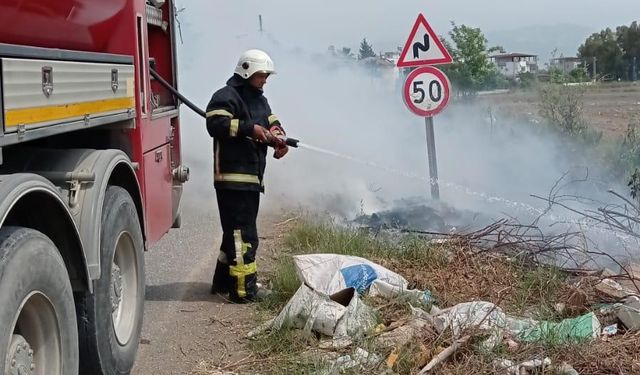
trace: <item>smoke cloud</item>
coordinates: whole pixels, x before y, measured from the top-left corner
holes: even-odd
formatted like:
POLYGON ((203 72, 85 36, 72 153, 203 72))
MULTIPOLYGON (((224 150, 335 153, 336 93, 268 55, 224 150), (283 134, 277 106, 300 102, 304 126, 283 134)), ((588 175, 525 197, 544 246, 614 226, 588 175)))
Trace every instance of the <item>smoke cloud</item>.
MULTIPOLYGON (((181 17, 184 42, 180 47, 180 86, 183 93, 204 109, 213 91, 223 86, 232 73, 238 56, 249 47, 265 49, 274 59, 278 73, 270 78, 265 91, 273 110, 281 120, 289 136, 300 139, 302 143, 329 150, 347 157, 343 158, 302 148, 292 149, 283 160, 267 159, 266 194, 263 198, 262 212, 299 207, 328 212, 337 217, 351 220, 358 216, 405 205, 429 203, 429 193, 424 120, 408 112, 401 100, 401 81, 395 80, 393 70, 374 73, 356 64, 345 64, 328 56, 325 50, 292 43, 283 35, 237 31, 255 29, 255 25, 237 25, 221 16, 208 24, 196 8, 188 7, 181 17)), ((472 103, 456 103, 435 119, 436 143, 442 204, 432 205, 440 209, 474 213, 464 224, 477 227, 497 218, 511 217, 527 224, 547 209, 545 202, 531 195, 547 196, 556 183, 565 175, 564 182, 588 177, 587 181, 572 184, 567 190, 601 201, 610 199, 605 190, 610 187, 624 193, 624 188, 606 180, 606 171, 599 171, 596 164, 583 155, 578 155, 559 138, 530 124, 521 124, 502 118, 490 120, 487 109, 472 103)), ((191 168, 191 181, 185 186, 184 209, 210 209, 216 205, 212 177, 212 142, 206 131, 204 120, 182 107, 183 152, 185 161, 191 168), (203 206, 202 201, 212 202, 203 206)), ((568 212, 551 211, 538 223, 549 232, 564 230, 558 223, 578 220, 568 212)), ((600 245, 617 248, 618 253, 624 252, 618 238, 596 231, 592 233, 600 245)))

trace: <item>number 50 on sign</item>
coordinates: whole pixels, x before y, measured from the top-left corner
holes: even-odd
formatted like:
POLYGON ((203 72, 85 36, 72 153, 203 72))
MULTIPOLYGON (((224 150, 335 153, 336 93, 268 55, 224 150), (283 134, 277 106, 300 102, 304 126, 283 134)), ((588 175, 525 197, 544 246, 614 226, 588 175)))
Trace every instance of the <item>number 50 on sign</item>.
POLYGON ((448 79, 444 73, 435 67, 429 66, 425 66, 412 71, 407 78, 404 86, 403 95, 405 103, 410 111, 421 117, 433 117, 444 109, 449 102, 450 92, 450 84, 448 79))

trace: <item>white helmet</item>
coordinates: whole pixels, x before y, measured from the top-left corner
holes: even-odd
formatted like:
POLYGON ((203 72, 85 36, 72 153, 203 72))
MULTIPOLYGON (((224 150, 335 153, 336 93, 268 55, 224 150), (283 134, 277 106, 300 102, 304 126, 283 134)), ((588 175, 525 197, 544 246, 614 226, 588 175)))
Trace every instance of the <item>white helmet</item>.
POLYGON ((255 49, 244 51, 240 58, 235 69, 235 74, 236 74, 245 79, 251 77, 254 73, 259 72, 273 74, 275 74, 274 63, 267 53, 263 51, 255 49))

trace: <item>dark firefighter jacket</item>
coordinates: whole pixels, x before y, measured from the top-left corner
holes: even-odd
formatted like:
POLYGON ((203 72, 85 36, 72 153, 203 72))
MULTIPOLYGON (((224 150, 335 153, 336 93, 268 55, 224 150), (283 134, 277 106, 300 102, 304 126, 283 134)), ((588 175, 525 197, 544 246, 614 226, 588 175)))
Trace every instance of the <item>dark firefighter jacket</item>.
POLYGON ((250 86, 247 81, 234 74, 227 82, 226 86, 214 93, 207 107, 207 130, 214 139, 214 184, 217 189, 227 189, 257 191, 264 191, 263 179, 266 163, 267 145, 254 142, 251 138, 253 131, 253 125, 257 124, 269 129, 274 126, 281 126, 276 116, 272 114, 271 109, 262 91, 250 86))

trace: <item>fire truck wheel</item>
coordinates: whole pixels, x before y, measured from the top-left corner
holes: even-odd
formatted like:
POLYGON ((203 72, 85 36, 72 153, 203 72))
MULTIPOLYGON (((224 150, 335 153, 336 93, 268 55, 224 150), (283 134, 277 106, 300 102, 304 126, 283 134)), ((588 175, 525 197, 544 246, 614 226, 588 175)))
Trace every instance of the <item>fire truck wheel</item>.
POLYGON ((106 192, 103 207, 101 227, 101 278, 96 282, 93 294, 86 293, 77 303, 80 343, 80 374, 110 375, 129 374, 134 364, 138 346, 142 324, 145 289, 144 272, 143 238, 135 204, 127 191, 121 187, 109 186, 106 192))
POLYGON ((0 323, 0 374, 68 375, 78 373, 78 336, 72 288, 63 259, 50 239, 40 232, 31 229, 15 227, 5 227, 0 229, 0 323))

